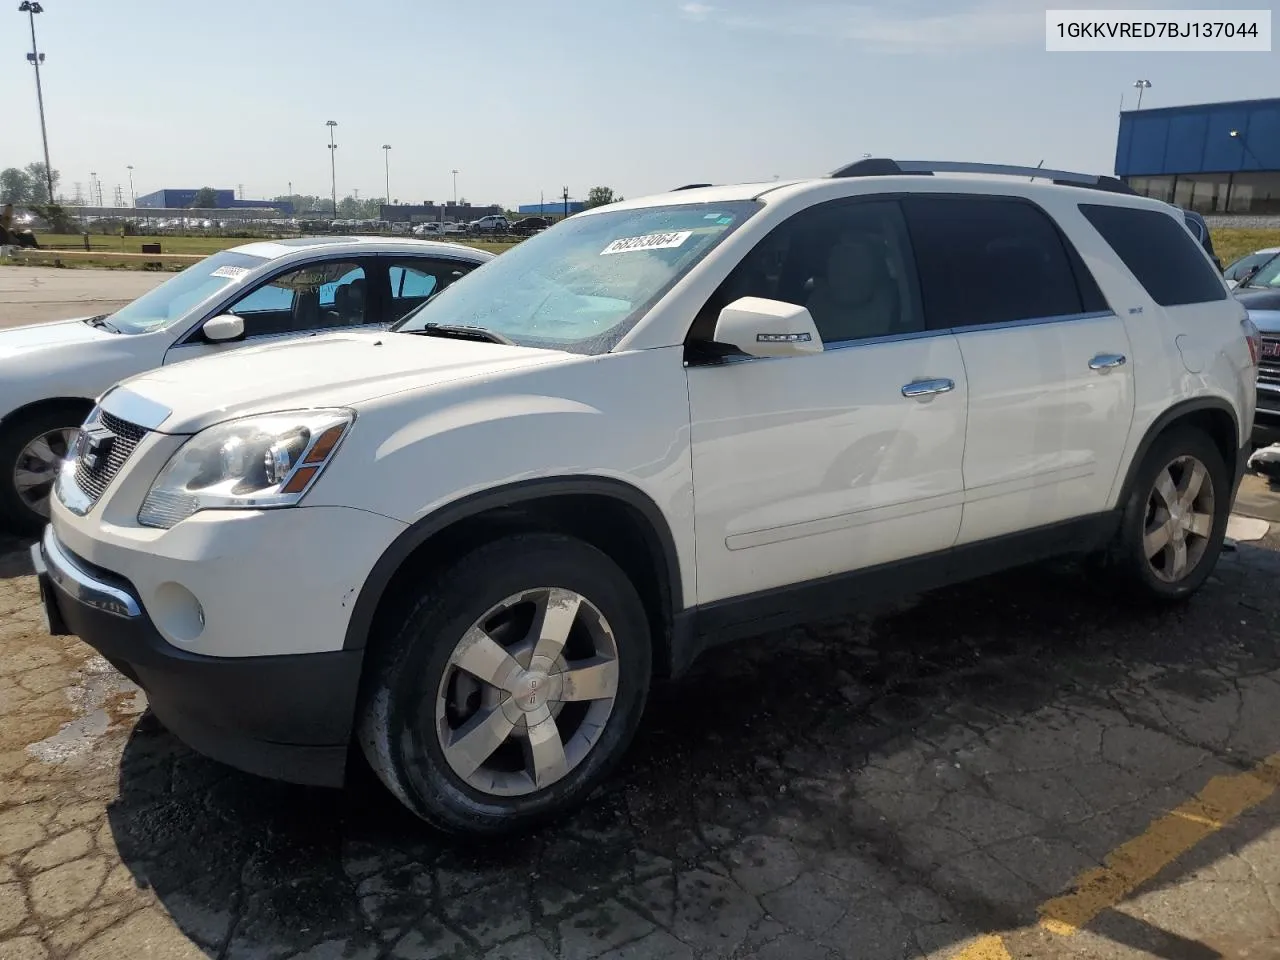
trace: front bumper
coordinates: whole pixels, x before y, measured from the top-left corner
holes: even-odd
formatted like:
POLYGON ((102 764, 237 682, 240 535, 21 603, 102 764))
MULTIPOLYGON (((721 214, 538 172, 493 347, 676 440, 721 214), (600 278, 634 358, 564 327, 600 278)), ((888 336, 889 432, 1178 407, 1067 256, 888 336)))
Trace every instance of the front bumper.
POLYGON ((42 541, 31 548, 50 633, 77 635, 146 691, 151 709, 170 731, 197 752, 247 772, 289 782, 339 787, 343 782, 357 694, 363 650, 353 650, 259 657, 213 657, 184 651, 166 641, 151 620, 131 583, 95 566, 70 552, 47 526, 42 541))

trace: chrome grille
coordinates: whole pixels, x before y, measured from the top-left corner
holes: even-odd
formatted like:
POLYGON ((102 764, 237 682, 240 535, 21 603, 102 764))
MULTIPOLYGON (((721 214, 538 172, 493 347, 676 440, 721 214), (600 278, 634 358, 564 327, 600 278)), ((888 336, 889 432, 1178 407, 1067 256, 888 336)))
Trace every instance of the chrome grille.
POLYGON ((1280 337, 1269 335, 1262 335, 1262 354, 1259 359, 1259 368, 1258 381, 1280 385, 1280 337), (1276 351, 1271 356, 1267 355, 1267 350, 1276 351))
POLYGON ((148 433, 146 429, 100 410, 97 421, 82 428, 82 434, 76 445, 75 481, 80 490, 95 504, 131 456, 138 444, 148 433), (104 430, 111 435, 110 444, 105 456, 99 456, 92 465, 85 459, 84 436, 94 430, 104 430))

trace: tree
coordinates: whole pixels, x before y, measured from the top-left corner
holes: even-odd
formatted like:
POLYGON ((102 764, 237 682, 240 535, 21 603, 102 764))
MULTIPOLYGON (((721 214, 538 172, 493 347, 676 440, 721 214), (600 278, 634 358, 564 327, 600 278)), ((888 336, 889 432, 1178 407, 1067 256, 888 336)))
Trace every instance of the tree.
POLYGON ((217 197, 217 192, 214 188, 206 186, 198 190, 189 207, 195 209, 212 209, 217 208, 218 204, 217 197))
MULTIPOLYGON (((36 161, 28 164, 25 169, 29 184, 30 195, 27 202, 34 203, 51 203, 56 197, 50 197, 46 175, 46 168, 44 162, 36 161)), ((52 178, 55 194, 60 178, 59 172, 55 168, 52 172, 52 178)))
POLYGON ((613 189, 605 186, 594 186, 589 191, 584 205, 588 208, 593 208, 609 204, 624 199, 620 196, 615 197, 613 189))
POLYGON ((25 171, 14 166, 0 171, 0 204, 24 204, 29 201, 31 192, 30 179, 25 171))

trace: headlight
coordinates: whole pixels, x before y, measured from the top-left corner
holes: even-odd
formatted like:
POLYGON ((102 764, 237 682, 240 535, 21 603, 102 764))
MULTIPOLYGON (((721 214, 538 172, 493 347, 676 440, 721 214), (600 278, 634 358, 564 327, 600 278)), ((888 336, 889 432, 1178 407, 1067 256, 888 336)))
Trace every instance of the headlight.
POLYGON ((347 410, 309 410, 250 417, 215 425, 193 436, 174 454, 156 478, 137 516, 142 525, 167 529, 201 510, 291 506, 300 500, 330 460, 355 416, 347 410))

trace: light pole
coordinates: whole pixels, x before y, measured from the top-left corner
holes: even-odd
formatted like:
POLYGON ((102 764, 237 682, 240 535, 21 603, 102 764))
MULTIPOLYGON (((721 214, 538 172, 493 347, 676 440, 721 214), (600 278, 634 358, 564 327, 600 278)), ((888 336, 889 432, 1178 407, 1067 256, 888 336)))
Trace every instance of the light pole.
POLYGON ((331 162, 331 190, 333 209, 333 218, 337 219, 336 184, 336 165, 335 158, 337 146, 334 139, 337 122, 329 119, 326 123, 330 130, 331 141, 329 147, 331 162))
POLYGON ((1137 104, 1136 110, 1141 110, 1142 97, 1144 90, 1152 87, 1150 80, 1141 79, 1134 82, 1133 86, 1137 89, 1138 93, 1137 104))
POLYGON ((90 172, 90 205, 95 206, 99 205, 97 199, 98 190, 97 183, 97 176, 96 172, 90 172))
POLYGON ((46 180, 48 192, 48 203, 55 203, 53 173, 50 165, 40 72, 40 66, 45 60, 44 54, 38 52, 34 22, 34 16, 44 12, 41 4, 36 0, 22 0, 18 8, 19 12, 26 12, 29 18, 32 46, 32 51, 27 56, 28 61, 34 66, 44 156, 46 180))
POLYGON ((133 175, 134 165, 127 165, 129 179, 131 200, 132 206, 136 208, 136 193, 134 188, 133 175))
POLYGON ((391 144, 383 144, 382 148, 384 152, 385 186, 385 204, 391 204, 391 196, 389 180, 389 152, 391 148, 391 144))
POLYGON ((456 209, 458 201, 457 188, 457 176, 459 172, 456 168, 452 170, 453 180, 453 204, 456 209))

